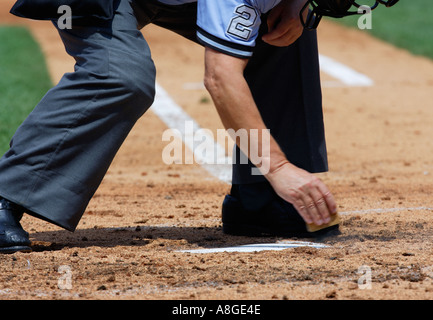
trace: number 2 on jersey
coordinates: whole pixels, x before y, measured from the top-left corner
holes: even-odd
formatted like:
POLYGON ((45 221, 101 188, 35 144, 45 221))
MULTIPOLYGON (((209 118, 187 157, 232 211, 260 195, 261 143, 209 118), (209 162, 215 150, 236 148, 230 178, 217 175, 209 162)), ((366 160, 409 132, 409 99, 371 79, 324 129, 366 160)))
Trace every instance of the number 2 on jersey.
POLYGON ((245 5, 239 5, 235 10, 236 17, 231 20, 227 33, 244 40, 248 40, 251 34, 252 30, 250 27, 253 26, 256 21, 257 17, 257 13, 255 9, 249 6, 245 5))

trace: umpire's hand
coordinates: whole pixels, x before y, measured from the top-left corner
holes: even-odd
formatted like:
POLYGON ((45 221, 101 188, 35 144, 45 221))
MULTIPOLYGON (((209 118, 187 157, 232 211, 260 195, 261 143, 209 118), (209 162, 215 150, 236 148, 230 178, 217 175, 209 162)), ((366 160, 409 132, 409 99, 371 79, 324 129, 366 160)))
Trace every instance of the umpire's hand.
POLYGON ((312 223, 318 225, 322 225, 330 222, 331 216, 337 212, 337 207, 333 196, 326 185, 318 178, 312 174, 291 164, 284 160, 280 165, 273 169, 266 177, 273 187, 276 193, 285 200, 291 203, 296 209, 308 225, 312 223))
MULTIPOLYGON (((267 23, 269 32, 262 37, 262 40, 268 44, 281 47, 290 45, 300 37, 304 29, 300 17, 300 13, 307 0, 282 0, 276 7, 272 9, 268 17, 267 23)), ((308 10, 304 10, 304 15, 308 15, 308 10)))

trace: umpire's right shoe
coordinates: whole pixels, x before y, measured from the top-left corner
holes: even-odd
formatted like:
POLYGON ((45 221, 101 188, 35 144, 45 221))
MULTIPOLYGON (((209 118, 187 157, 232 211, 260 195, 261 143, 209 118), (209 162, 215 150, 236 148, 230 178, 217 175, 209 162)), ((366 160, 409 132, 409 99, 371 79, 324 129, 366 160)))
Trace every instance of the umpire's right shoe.
MULTIPOLYGON (((256 208, 250 206, 247 209, 239 198, 240 196, 238 192, 233 192, 225 197, 222 208, 222 216, 223 232, 226 234, 242 236, 266 236, 306 238, 313 238, 322 239, 326 237, 340 234, 339 225, 334 225, 315 232, 309 232, 303 219, 292 205, 276 195, 264 195, 267 200, 264 205, 257 205, 256 208)), ((257 192, 257 187, 254 191, 256 198, 260 198, 261 194, 257 192)), ((249 201, 254 202, 251 195, 249 201)))
POLYGON ((23 210, 18 206, 0 197, 0 254, 5 253, 24 252, 28 252, 32 251, 30 245, 29 234, 21 227, 20 221, 23 215, 23 210))

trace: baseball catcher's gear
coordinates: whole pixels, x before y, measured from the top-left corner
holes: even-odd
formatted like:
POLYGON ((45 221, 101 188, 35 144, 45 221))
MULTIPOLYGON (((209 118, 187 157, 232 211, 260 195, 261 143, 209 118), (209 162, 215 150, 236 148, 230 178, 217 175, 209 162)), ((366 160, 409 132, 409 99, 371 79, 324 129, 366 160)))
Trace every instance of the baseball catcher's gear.
MULTIPOLYGON (((304 27, 308 29, 316 29, 319 24, 322 17, 327 16, 335 18, 340 18, 351 15, 361 14, 366 13, 362 9, 363 6, 357 3, 356 0, 308 0, 301 11, 301 20, 304 27), (311 7, 311 10, 308 15, 306 19, 304 19, 303 12, 311 7), (354 10, 349 10, 353 7, 357 8, 354 10)), ((390 7, 396 4, 400 0, 373 0, 369 2, 374 1, 374 5, 364 7, 369 7, 370 10, 374 10, 380 4, 390 7)))

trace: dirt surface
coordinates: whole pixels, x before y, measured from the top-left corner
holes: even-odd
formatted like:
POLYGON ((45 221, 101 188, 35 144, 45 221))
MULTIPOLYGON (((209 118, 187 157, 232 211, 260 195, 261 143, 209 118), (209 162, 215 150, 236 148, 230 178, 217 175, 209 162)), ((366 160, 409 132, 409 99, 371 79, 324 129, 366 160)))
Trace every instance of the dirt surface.
MULTIPOLYGON (((28 216, 23 217, 23 227, 30 232, 34 252, 0 256, 0 299, 256 299, 260 300, 305 299, 433 299, 433 201, 431 197, 433 169, 433 133, 432 118, 433 63, 377 40, 358 30, 348 30, 324 20, 319 31, 320 52, 370 77, 375 83, 370 87, 327 86, 330 76, 323 74, 323 97, 330 172, 319 176, 329 185, 337 199, 343 220, 342 235, 324 241, 328 248, 299 247, 278 251, 266 251, 247 253, 186 253, 179 250, 236 246, 244 244, 275 243, 292 239, 234 237, 222 235, 220 218, 221 203, 230 185, 211 176, 198 165, 165 165, 160 157, 166 144, 161 138, 166 126, 151 110, 138 123, 119 152, 100 188, 90 204, 75 234, 28 216)), ((201 83, 203 72, 203 49, 160 28, 150 27, 143 30, 149 42, 158 71, 158 81, 176 102, 203 127, 215 130, 222 127, 207 93, 202 89, 186 90, 184 84, 201 83)), ((7 13, 13 1, 2 0, 0 20, 3 24, 27 24, 43 47, 54 83, 66 72, 72 70, 73 62, 65 53, 56 33, 49 23, 17 19, 7 13)))

